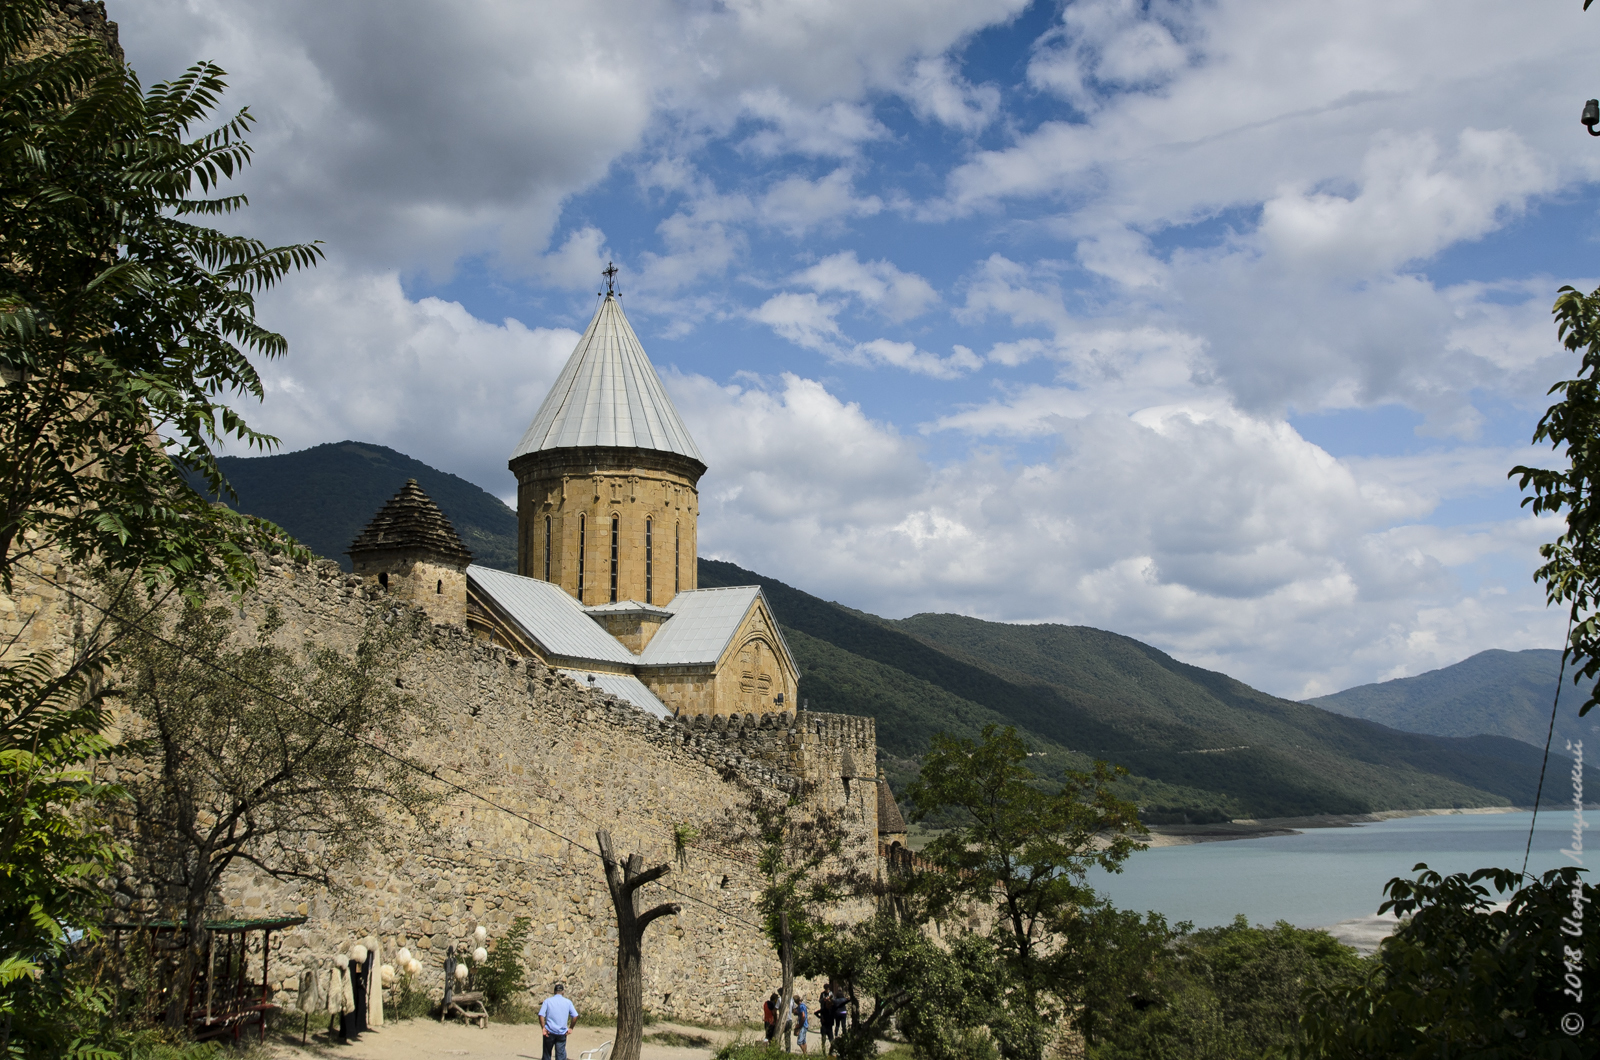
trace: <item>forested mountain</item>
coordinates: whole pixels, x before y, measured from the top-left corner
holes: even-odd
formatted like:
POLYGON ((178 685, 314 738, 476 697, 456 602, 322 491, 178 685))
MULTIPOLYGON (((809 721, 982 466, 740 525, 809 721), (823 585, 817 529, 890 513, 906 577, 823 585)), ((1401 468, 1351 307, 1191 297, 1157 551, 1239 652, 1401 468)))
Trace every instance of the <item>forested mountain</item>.
MULTIPOLYGON (((1543 748, 1549 728, 1552 703, 1561 667, 1561 652, 1553 649, 1533 649, 1521 651, 1486 650, 1453 665, 1412 677, 1359 686, 1306 702, 1349 716, 1363 718, 1406 731, 1451 736, 1488 734, 1512 737, 1543 748)), ((1595 713, 1580 721, 1576 712, 1591 692, 1592 680, 1574 684, 1568 668, 1555 725, 1555 748, 1560 749, 1568 739, 1576 740, 1594 732, 1595 713)))
POLYGON ((994 719, 1015 725, 1037 742, 1040 771, 1050 775, 1099 757, 1126 766, 1137 776, 1130 789, 1152 819, 1206 820, 1432 807, 1531 804, 1538 778, 1541 749, 1501 736, 1443 737, 1409 733, 1268 695, 1222 674, 1190 666, 1132 638, 1085 627, 996 623, 952 615, 920 615, 898 621, 882 619, 826 601, 729 563, 701 560, 701 586, 761 583, 802 667, 801 696, 815 709, 872 715, 895 781, 907 778, 932 732, 942 729, 969 736, 994 719))
POLYGON ((268 457, 221 457, 218 465, 237 495, 240 510, 278 523, 319 556, 337 560, 346 571, 351 567, 345 551, 381 507, 412 477, 447 515, 477 563, 503 570, 515 570, 516 514, 500 500, 463 478, 441 471, 387 447, 347 440, 268 457))
MULTIPOLYGON (((802 670, 800 695, 813 709, 875 717, 886 770, 897 789, 910 779, 934 732, 975 735, 988 723, 1014 724, 1036 745, 1035 769, 1051 779, 1103 757, 1133 771, 1125 787, 1152 821, 1197 821, 1393 809, 1531 803, 1538 775, 1540 751, 1503 730, 1487 736, 1461 729, 1446 735, 1395 731, 1412 725, 1412 714, 1394 713, 1390 728, 1354 717, 1350 698, 1340 701, 1343 714, 1270 696, 1223 675, 1184 664, 1132 638, 1084 627, 994 623, 952 615, 919 615, 896 622, 854 610, 723 561, 700 560, 700 586, 762 584, 802 670)), ((407 478, 415 478, 451 519, 481 564, 514 570, 516 516, 501 501, 476 486, 382 446, 346 441, 286 454, 221 461, 242 510, 274 520, 320 554, 348 563, 342 551, 407 478)), ((1468 688, 1486 678, 1471 668, 1441 686, 1468 688)), ((1392 682, 1338 694, 1334 700, 1375 688, 1394 700, 1392 682)), ((1475 709, 1487 719, 1498 709, 1492 696, 1475 709)), ((1530 669, 1526 687, 1536 691, 1540 677, 1530 669)))

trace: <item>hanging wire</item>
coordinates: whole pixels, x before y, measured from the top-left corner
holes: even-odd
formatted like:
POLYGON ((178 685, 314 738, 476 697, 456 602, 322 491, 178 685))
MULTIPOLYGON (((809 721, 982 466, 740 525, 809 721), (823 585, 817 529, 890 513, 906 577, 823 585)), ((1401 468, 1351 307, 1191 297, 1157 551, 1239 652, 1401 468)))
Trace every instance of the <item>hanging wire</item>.
POLYGON ((1563 684, 1565 668, 1570 650, 1570 634, 1576 615, 1569 612, 1569 623, 1564 641, 1561 663, 1552 709, 1536 795, 1525 852, 1525 856, 1520 877, 1526 878, 1527 867, 1531 853, 1531 848, 1550 751, 1553 738, 1553 731, 1563 684))

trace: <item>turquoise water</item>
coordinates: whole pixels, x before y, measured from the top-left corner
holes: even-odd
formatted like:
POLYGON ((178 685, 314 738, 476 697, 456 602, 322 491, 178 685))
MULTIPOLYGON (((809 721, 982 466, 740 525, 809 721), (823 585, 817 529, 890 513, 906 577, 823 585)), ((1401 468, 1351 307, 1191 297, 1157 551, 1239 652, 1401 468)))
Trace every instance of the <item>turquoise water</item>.
MULTIPOLYGON (((1172 922, 1189 920, 1202 927, 1228 923, 1240 912, 1254 923, 1272 923, 1280 919, 1302 927, 1319 927, 1375 913, 1384 899, 1383 887, 1392 876, 1410 876, 1417 861, 1446 874, 1490 866, 1521 868, 1531 813, 1519 813, 1402 818, 1350 827, 1314 829, 1296 835, 1147 849, 1130 856, 1121 874, 1091 873, 1089 883, 1120 908, 1160 911, 1172 922)), ((1528 870, 1534 873, 1571 863, 1557 852, 1569 843, 1573 821, 1570 805, 1540 811, 1528 870)), ((1600 840, 1595 840, 1591 862, 1600 867, 1600 840)), ((1589 809, 1585 819, 1600 824, 1600 810, 1589 809)))

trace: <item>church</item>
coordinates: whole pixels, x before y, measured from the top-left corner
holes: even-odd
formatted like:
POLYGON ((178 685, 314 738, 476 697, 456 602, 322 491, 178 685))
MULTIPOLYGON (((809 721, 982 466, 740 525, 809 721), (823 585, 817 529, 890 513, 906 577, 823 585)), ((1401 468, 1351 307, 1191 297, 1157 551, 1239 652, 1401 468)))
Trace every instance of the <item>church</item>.
POLYGON ((517 482, 518 558, 516 574, 475 565, 445 516, 412 480, 383 508, 349 550, 355 574, 428 610, 437 623, 465 624, 475 635, 556 668, 578 682, 633 704, 659 718, 795 713, 799 671, 760 586, 697 588, 698 481, 708 468, 608 283, 608 289, 566 365, 509 458, 517 482))

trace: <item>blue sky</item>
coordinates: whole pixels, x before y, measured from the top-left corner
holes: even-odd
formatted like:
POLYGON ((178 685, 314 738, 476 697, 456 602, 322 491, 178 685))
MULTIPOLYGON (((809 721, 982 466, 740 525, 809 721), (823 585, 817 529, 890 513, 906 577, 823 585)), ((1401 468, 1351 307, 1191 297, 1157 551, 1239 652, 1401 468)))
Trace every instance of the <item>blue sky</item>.
POLYGON ((397 0, 381 8, 297 0, 143 0, 111 6, 130 60, 149 82, 208 57, 230 71, 230 102, 256 114, 257 164, 239 181, 254 205, 240 223, 271 241, 325 239, 329 261, 262 300, 264 319, 290 339, 290 356, 265 367, 269 397, 250 417, 294 448, 350 437, 388 444, 510 497, 505 459, 589 318, 605 261, 617 261, 626 309, 710 463, 702 488, 702 549, 847 604, 890 616, 946 610, 1006 621, 1062 621, 1116 630, 1284 695, 1305 696, 1445 665, 1482 649, 1556 646, 1561 630, 1529 576, 1554 527, 1525 516, 1505 471, 1522 461, 1547 388, 1567 370, 1547 313, 1559 285, 1598 283, 1600 149, 1576 122, 1583 100, 1600 92, 1591 57, 1600 26, 1575 0, 1503 4, 1192 2, 964 0, 469 3, 397 0))

